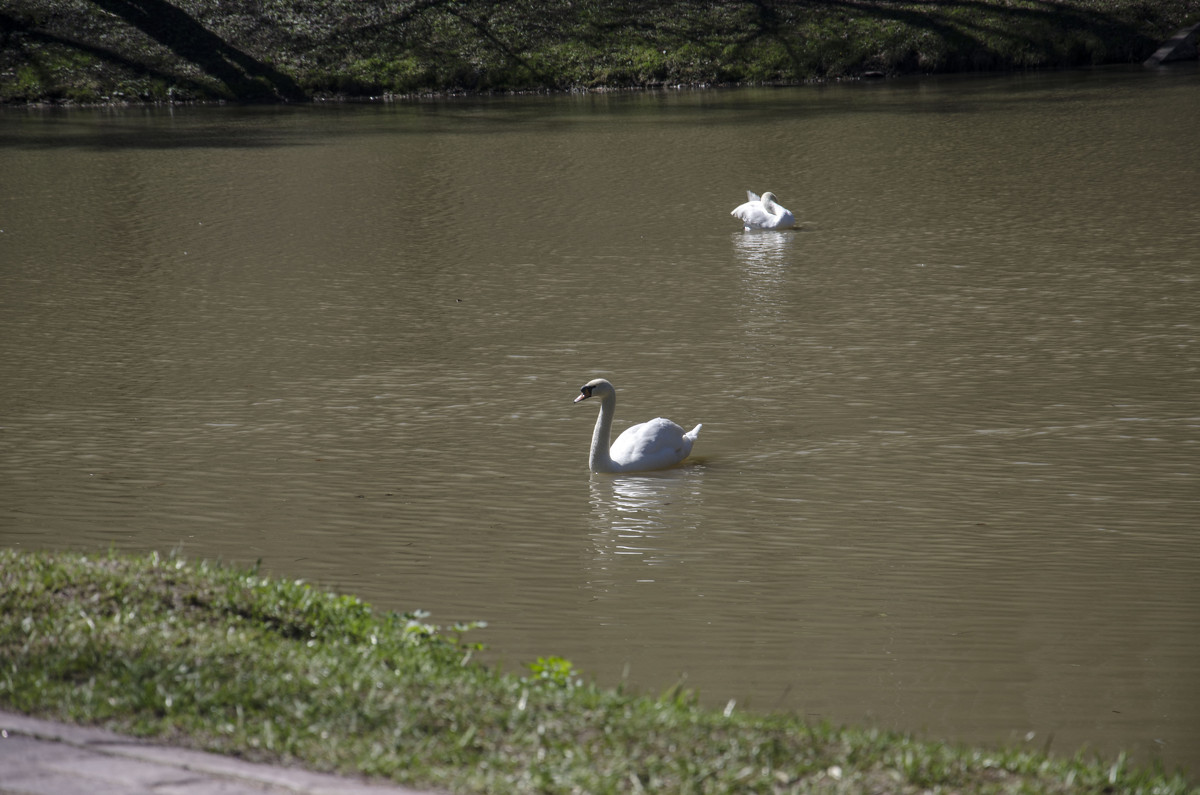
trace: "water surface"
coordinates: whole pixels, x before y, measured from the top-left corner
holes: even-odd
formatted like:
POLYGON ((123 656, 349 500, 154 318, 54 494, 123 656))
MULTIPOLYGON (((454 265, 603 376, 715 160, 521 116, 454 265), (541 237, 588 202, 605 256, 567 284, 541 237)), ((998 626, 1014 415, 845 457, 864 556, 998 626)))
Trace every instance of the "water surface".
POLYGON ((21 548, 156 550, 243 563, 360 595, 385 609, 430 609, 434 621, 487 620, 477 637, 508 667, 557 653, 598 679, 657 694, 682 679, 709 703, 895 728, 961 741, 1117 752, 1198 768, 1200 633, 1200 349, 1197 344, 1200 72, 1190 67, 764 90, 679 92, 303 108, 201 108, 0 112, 0 544, 21 548), (647 476, 590 476, 585 465, 596 406, 571 403, 581 384, 600 375, 618 385, 617 428, 661 414, 703 430, 689 466, 647 476), (802 222, 795 231, 745 234, 728 214, 748 189, 773 192, 802 222))

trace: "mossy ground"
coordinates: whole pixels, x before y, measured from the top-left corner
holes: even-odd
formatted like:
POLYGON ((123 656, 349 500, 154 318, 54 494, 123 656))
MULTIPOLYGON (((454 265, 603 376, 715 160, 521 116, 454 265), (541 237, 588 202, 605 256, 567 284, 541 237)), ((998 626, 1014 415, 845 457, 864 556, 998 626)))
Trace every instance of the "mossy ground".
POLYGON ((463 792, 803 793, 808 792, 1182 793, 1195 791, 1184 778, 1132 767, 1118 759, 1054 759, 1026 751, 958 747, 885 732, 808 725, 796 717, 701 709, 691 694, 675 688, 655 698, 598 687, 582 678, 567 661, 552 656, 530 663, 527 675, 505 673, 476 662, 467 627, 439 630, 419 615, 382 614, 355 598, 248 571, 172 558, 0 552, 0 705, 28 713, 111 728, 244 757, 375 776, 463 792))
POLYGON ((548 3, 537 0, 409 0, 174 0, 0 0, 0 101, 13 103, 211 100, 300 101, 318 97, 371 97, 439 92, 538 91, 646 86, 761 83, 787 84, 864 75, 1061 67, 1141 61, 1182 24, 1200 19, 1200 0, 743 0, 719 4, 700 0, 548 3))

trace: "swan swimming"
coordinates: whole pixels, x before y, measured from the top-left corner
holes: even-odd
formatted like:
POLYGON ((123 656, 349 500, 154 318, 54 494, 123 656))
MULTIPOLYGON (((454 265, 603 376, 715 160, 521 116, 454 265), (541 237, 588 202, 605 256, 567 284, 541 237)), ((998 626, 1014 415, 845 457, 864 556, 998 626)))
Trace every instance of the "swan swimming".
POLYGON ((615 387, 606 379, 594 379, 583 386, 575 400, 575 404, 595 396, 601 399, 600 412, 594 429, 589 458, 590 471, 609 473, 643 471, 667 468, 678 464, 688 456, 702 426, 698 424, 688 433, 676 423, 661 417, 627 428, 613 443, 609 444, 616 400, 615 387))
POLYGON ((741 220, 746 231, 754 229, 783 229, 792 227, 795 223, 795 218, 791 212, 777 203, 773 192, 765 192, 761 198, 751 191, 747 191, 748 201, 740 205, 731 211, 731 215, 741 220))

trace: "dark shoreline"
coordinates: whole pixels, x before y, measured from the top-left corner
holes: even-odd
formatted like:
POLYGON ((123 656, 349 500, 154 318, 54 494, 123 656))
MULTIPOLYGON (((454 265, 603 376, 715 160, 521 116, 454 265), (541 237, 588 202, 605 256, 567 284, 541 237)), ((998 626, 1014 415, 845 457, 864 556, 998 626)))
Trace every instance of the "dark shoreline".
POLYGON ((916 75, 1007 72, 1142 63, 1200 14, 1198 0, 1166 0, 1150 5, 1134 0, 1011 0, 950 0, 936 5, 922 2, 761 0, 714 5, 698 1, 552 4, 533 0, 417 0, 402 6, 382 0, 328 0, 319 6, 287 0, 0 0, 0 104, 78 106, 213 103, 289 103, 409 100, 436 97, 795 85, 916 75))

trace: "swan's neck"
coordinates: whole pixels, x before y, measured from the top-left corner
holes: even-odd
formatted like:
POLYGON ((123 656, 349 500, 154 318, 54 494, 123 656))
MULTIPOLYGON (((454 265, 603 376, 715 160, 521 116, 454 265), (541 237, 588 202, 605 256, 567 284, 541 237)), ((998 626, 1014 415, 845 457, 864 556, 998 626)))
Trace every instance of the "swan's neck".
POLYGON ((616 471, 610 455, 610 438, 615 408, 615 394, 609 394, 603 397, 598 417, 594 429, 589 458, 589 468, 595 472, 611 472, 616 471))

